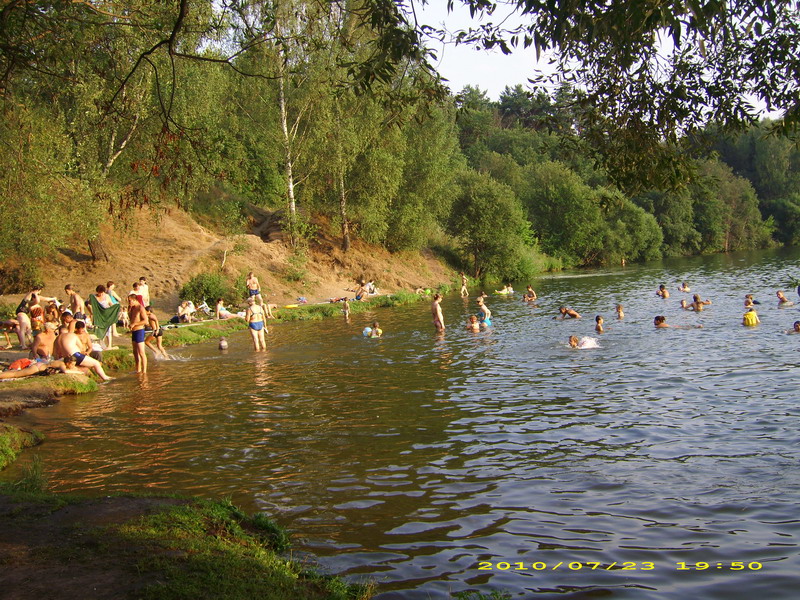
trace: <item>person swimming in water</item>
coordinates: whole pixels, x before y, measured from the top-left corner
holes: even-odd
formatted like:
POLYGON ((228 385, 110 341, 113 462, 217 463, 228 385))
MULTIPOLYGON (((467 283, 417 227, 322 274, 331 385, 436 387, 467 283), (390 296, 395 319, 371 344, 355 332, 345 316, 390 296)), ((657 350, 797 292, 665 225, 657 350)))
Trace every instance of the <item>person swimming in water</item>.
POLYGON ((595 318, 596 323, 595 330, 597 333, 601 333, 601 334, 605 332, 603 325, 604 321, 603 317, 601 315, 597 315, 595 318))
POLYGON ((785 297, 784 292, 779 290, 776 294, 779 303, 779 307, 788 307, 793 306, 794 303, 789 300, 785 297))
POLYGON ((710 299, 702 300, 698 294, 693 294, 693 302, 688 305, 696 312, 700 312, 703 311, 704 307, 713 303, 710 299))
POLYGON ((617 303, 616 308, 617 319, 621 320, 625 318, 624 317, 623 305, 617 303))
POLYGON ((687 293, 691 291, 689 286, 687 282, 684 281, 678 289, 680 292, 687 293))
POLYGON ((569 346, 572 348, 583 349, 600 348, 597 339, 589 337, 583 337, 579 339, 577 336, 570 336, 569 341, 569 346))
POLYGON ((666 323, 666 317, 662 315, 654 317, 654 326, 657 328, 666 328, 683 329, 702 328, 702 325, 697 325, 693 326, 687 325, 670 325, 666 323))
POLYGON ((800 321, 795 321, 793 325, 793 329, 791 330, 786 331, 787 334, 793 334, 800 333, 800 321))
POLYGON ((686 300, 681 298, 680 305, 683 310, 692 311, 694 311, 694 307, 688 304, 686 300))
POLYGON ((669 292, 664 284, 661 284, 656 292, 656 295, 659 296, 664 299, 668 299, 670 297, 670 293, 669 292))
POLYGON ((755 327, 756 325, 760 324, 760 320, 754 308, 749 308, 749 310, 743 314, 743 318, 742 322, 743 326, 751 327, 755 327))
POLYGON ((476 332, 480 332, 480 323, 476 315, 470 315, 467 322, 466 329, 467 331, 476 332))
POLYGON ((569 318, 574 319, 578 319, 582 318, 581 315, 574 310, 563 306, 559 308, 560 314, 552 318, 557 319, 563 320, 569 318))

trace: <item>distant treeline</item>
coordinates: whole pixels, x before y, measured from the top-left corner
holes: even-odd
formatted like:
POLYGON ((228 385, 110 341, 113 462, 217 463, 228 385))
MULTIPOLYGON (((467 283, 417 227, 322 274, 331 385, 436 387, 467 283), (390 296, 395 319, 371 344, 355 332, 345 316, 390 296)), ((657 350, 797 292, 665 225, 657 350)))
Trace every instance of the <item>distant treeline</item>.
POLYGON ((271 5, 254 4, 233 16, 228 27, 211 10, 186 13, 181 45, 173 44, 159 17, 162 3, 143 3, 129 14, 142 26, 126 27, 126 16, 109 14, 88 4, 74 3, 8 20, 9 51, 2 76, 0 135, 0 262, 7 278, 16 266, 35 271, 37 259, 68 243, 103 249, 99 226, 111 215, 122 222, 138 207, 180 206, 203 216, 225 233, 243 232, 247 204, 280 211, 291 241, 299 246, 315 235, 320 222, 330 224, 346 250, 354 237, 397 251, 437 247, 472 276, 519 280, 547 268, 621 263, 670 256, 757 248, 800 242, 800 181, 797 150, 788 140, 765 135, 768 122, 730 138, 708 131, 704 142, 620 152, 616 185, 598 165, 608 164, 612 146, 599 147, 582 135, 580 112, 587 110, 567 86, 551 95, 508 87, 496 103, 471 86, 456 96, 442 94, 440 82, 411 57, 398 72, 378 73, 369 89, 346 84, 354 66, 370 63, 369 47, 378 39, 356 11, 337 13, 310 3, 288 2, 261 16, 271 5), (666 184, 651 190, 635 177, 619 177, 629 162, 632 174, 651 164, 666 184), (33 51, 26 47, 27 39, 41 44, 33 51), (191 37, 192 28, 213 33, 191 37))

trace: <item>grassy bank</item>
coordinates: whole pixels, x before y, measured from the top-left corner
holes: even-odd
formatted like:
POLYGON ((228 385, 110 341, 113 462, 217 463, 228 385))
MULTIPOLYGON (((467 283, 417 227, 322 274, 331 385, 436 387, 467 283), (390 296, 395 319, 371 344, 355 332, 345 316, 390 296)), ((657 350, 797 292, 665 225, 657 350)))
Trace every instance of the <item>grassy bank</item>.
POLYGON ((0 422, 0 471, 15 460, 17 456, 23 449, 32 447, 41 443, 44 438, 40 433, 23 430, 8 424, 0 422))
POLYGON ((159 599, 289 600, 298 599, 362 600, 372 596, 375 584, 350 584, 338 577, 322 575, 309 566, 286 556, 290 536, 263 514, 247 515, 228 502, 185 499, 121 496, 88 499, 29 491, 31 486, 0 483, 0 527, 4 533, 4 590, 11 597, 24 590, 28 598, 41 589, 41 597, 76 598, 130 598, 159 599))

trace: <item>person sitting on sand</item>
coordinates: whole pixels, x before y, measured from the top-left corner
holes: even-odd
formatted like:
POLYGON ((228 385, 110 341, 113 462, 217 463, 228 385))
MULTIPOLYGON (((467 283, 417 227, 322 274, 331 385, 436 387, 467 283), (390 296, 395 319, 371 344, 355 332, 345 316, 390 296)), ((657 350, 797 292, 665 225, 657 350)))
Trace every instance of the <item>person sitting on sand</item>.
POLYGON ((760 320, 754 308, 750 308, 747 312, 744 313, 742 322, 743 326, 751 327, 755 327, 756 325, 760 324, 760 320))
POLYGON ((478 332, 480 331, 480 323, 476 315, 470 315, 467 322, 466 329, 467 331, 478 332))
POLYGON ((187 300, 183 300, 179 306, 176 313, 179 322, 186 323, 192 323, 195 319, 194 314, 196 311, 193 306, 193 303, 190 307, 190 302, 187 300))
POLYGON ((563 320, 568 318, 573 319, 578 319, 582 318, 581 315, 574 310, 566 307, 562 305, 559 309, 560 314, 552 318, 557 319, 563 320))
POLYGON ((56 324, 49 322, 45 324, 44 330, 35 337, 30 352, 30 358, 36 360, 40 360, 44 362, 51 360, 53 356, 53 350, 56 339, 56 324))
POLYGON ((223 298, 217 298, 216 304, 215 315, 216 319, 228 319, 236 317, 236 315, 227 310, 224 306, 223 298))
POLYGON ((779 307, 788 307, 793 306, 793 302, 792 302, 785 297, 784 292, 779 290, 776 294, 779 303, 779 307))
POLYGON ((104 372, 101 362, 83 353, 84 347, 83 343, 77 334, 72 332, 61 333, 60 336, 64 350, 67 354, 74 357, 76 366, 92 369, 103 381, 108 381, 112 379, 104 372))

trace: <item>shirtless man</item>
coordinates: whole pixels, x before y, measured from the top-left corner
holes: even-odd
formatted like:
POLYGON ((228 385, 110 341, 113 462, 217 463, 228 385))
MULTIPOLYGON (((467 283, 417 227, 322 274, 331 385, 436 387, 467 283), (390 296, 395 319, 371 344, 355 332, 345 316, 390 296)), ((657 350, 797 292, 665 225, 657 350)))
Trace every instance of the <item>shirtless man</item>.
POLYGON ((55 330, 57 326, 53 323, 47 321, 43 331, 36 336, 31 347, 30 358, 34 359, 50 360, 53 356, 53 351, 56 338, 55 330))
POLYGON ((72 284, 67 284, 64 289, 68 296, 68 306, 75 318, 79 320, 86 320, 86 314, 85 301, 73 288, 72 284))
POLYGON ((70 333, 70 329, 68 325, 61 325, 58 329, 58 334, 54 342, 52 356, 56 359, 63 359, 70 355, 64 347, 65 333, 70 333))
POLYGON ((92 345, 91 338, 87 332, 85 323, 82 321, 75 321, 74 333, 78 336, 82 345, 81 351, 85 354, 91 354, 92 350, 92 345))
POLYGON ((559 319, 563 320, 569 318, 578 319, 582 318, 581 315, 574 310, 563 306, 559 308, 560 314, 552 318, 555 319, 559 319))
POLYGON ((467 285, 468 281, 466 276, 463 271, 459 273, 461 280, 461 288, 460 293, 462 297, 466 297, 468 296, 468 292, 467 285))
POLYGON ((246 284, 248 292, 248 297, 252 297, 256 303, 260 305, 263 304, 263 300, 261 294, 259 281, 253 272, 249 272, 247 276, 246 284))
POLYGON ((147 314, 144 306, 139 302, 137 293, 128 295, 128 308, 133 351, 137 373, 146 373, 147 369, 147 356, 145 350, 145 341, 146 335, 145 328, 148 322, 147 314))
POLYGON ((661 284, 656 292, 656 295, 659 296, 664 299, 668 299, 670 295, 669 291, 667 290, 665 285, 661 284))
POLYGON ((779 307, 786 307, 793 306, 793 303, 786 298, 784 294, 784 292, 779 290, 779 291, 775 292, 779 302, 779 307))
POLYGON ((704 306, 712 304, 711 300, 702 300, 698 294, 693 294, 693 302, 688 305, 696 312, 700 312, 703 310, 704 306))
POLYGON ((689 326, 675 325, 670 325, 666 323, 666 316, 656 316, 654 319, 654 326, 657 328, 672 328, 681 329, 702 328, 702 325, 689 326))
POLYGON ((65 352, 75 358, 76 366, 90 368, 104 381, 112 380, 104 371, 101 363, 83 352, 84 348, 82 341, 76 333, 68 332, 60 334, 59 338, 65 352))
POLYGON ((435 293, 433 297, 431 308, 433 320, 433 324, 437 331, 442 332, 445 330, 445 326, 444 319, 440 304, 442 297, 439 293, 435 293))

